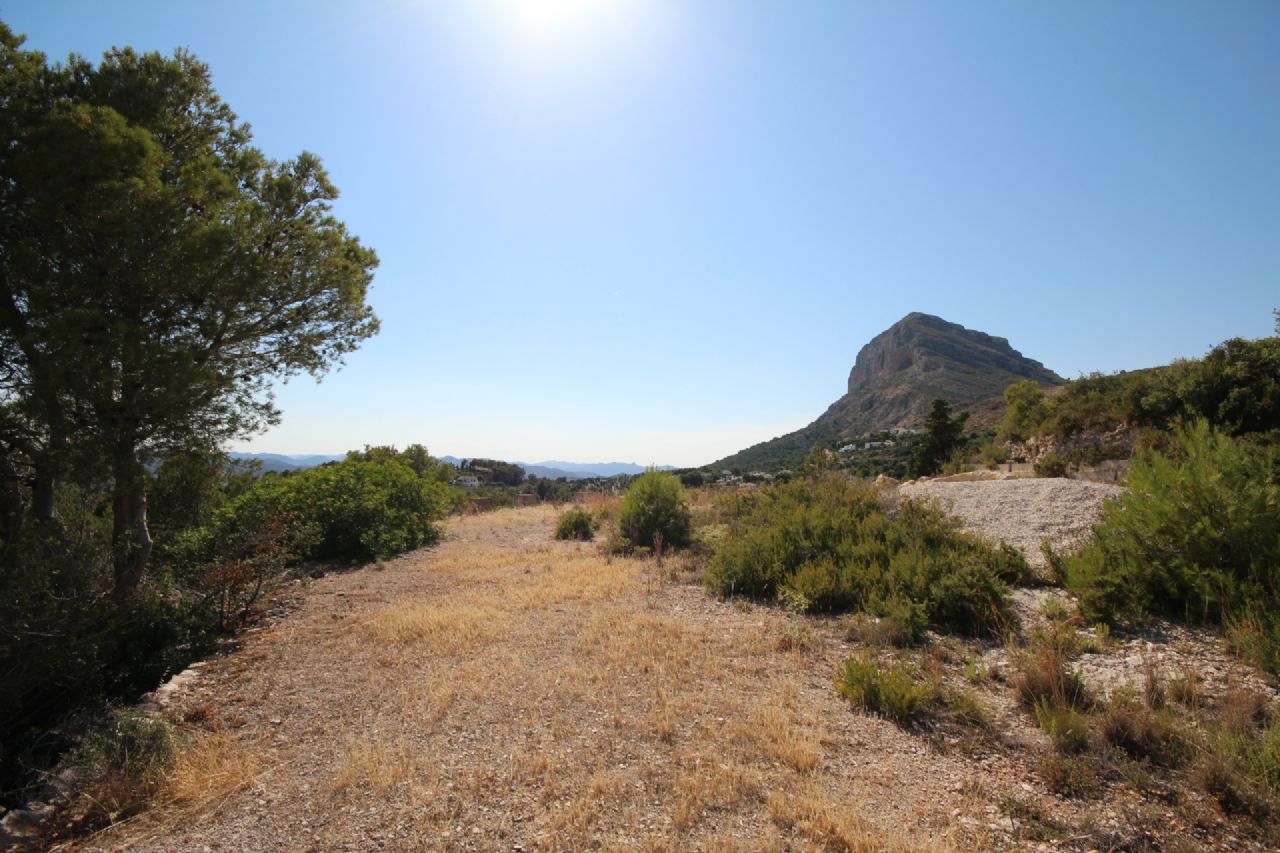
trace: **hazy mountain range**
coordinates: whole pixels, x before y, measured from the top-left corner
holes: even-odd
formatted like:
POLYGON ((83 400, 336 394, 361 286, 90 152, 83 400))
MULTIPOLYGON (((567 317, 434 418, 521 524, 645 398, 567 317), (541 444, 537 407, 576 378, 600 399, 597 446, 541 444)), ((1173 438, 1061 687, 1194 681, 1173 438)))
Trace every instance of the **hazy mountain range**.
MULTIPOLYGON (((605 463, 579 463, 555 460, 536 463, 513 462, 525 470, 526 474, 547 478, 581 479, 643 473, 648 467, 632 463, 611 462, 605 463)), ((284 454, 231 452, 230 457, 237 460, 255 460, 261 463, 264 471, 282 472, 312 467, 345 458, 345 454, 333 455, 288 455, 284 454)), ((438 458, 455 466, 461 463, 461 458, 446 455, 438 458)), ((672 466, 658 466, 660 470, 672 470, 672 466)))

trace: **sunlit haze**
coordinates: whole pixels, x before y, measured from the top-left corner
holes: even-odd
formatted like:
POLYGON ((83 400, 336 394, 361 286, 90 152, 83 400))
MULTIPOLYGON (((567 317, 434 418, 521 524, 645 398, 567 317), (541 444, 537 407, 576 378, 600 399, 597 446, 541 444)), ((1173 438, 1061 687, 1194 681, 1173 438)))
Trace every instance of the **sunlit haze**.
POLYGON ((273 158, 316 152, 343 194, 333 212, 382 259, 369 298, 383 329, 318 384, 303 375, 277 388, 282 424, 236 448, 285 453, 337 453, 367 444, 425 443, 435 454, 697 466, 809 423, 841 395, 859 346, 913 310, 997 335, 1064 376, 1143 367, 1199 355, 1226 338, 1269 335, 1280 299, 1280 4, 1263 2, 955 3, 735 0, 379 0, 358 4, 333 2, 209 3, 0 0, 0 19, 55 59, 76 52, 95 59, 113 45, 168 52, 184 45, 210 65, 218 92, 254 130, 256 144, 273 158))

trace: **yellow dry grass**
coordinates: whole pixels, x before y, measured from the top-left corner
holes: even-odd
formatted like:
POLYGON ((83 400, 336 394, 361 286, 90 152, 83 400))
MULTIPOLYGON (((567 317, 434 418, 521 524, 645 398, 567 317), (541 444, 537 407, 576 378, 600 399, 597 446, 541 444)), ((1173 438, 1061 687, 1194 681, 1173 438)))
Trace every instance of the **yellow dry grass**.
POLYGON ((465 648, 494 634, 499 629, 500 611, 495 607, 485 603, 473 604, 456 601, 433 602, 418 601, 396 603, 385 607, 373 615, 367 624, 367 631, 376 642, 401 646, 414 645, 418 651, 448 652, 465 648))
POLYGON ((887 830, 871 825, 846 803, 834 802, 828 793, 811 784, 796 791, 774 791, 767 797, 769 816, 778 827, 796 832, 822 849, 844 851, 848 853, 951 853, 957 849, 949 842, 935 839, 924 842, 914 839, 907 830, 887 830))
POLYGON ((415 750, 405 742, 375 732, 349 740, 341 749, 330 783, 330 790, 342 800, 364 793, 384 798, 408 781, 420 778, 422 771, 417 762, 415 750))
POLYGON ((162 799, 198 811, 215 808, 233 794, 252 782, 261 773, 261 763, 258 751, 254 746, 238 741, 224 733, 209 732, 200 734, 188 748, 179 753, 163 787, 162 799))

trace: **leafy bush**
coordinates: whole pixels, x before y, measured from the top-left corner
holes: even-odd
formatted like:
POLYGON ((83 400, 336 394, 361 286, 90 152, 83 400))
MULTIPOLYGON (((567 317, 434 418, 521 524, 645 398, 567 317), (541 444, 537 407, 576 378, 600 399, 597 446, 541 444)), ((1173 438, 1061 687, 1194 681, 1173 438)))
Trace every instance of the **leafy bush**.
POLYGON ((1167 455, 1153 451, 1136 460, 1129 473, 1131 491, 1107 505, 1089 546, 1062 563, 1067 585, 1075 592, 1086 615, 1111 619, 1142 616, 1152 612, 1196 622, 1253 626, 1251 652, 1258 664, 1280 672, 1280 622, 1280 582, 1274 568, 1280 564, 1280 453, 1274 448, 1260 447, 1233 440, 1200 421, 1177 431, 1178 453, 1167 455))
POLYGON ((835 685, 837 691, 857 707, 884 715, 899 723, 909 722, 922 712, 935 697, 932 687, 920 680, 916 671, 901 664, 893 664, 884 668, 868 655, 848 659, 838 676, 835 685))
POLYGON ((311 540, 303 555, 313 559, 380 560, 438 540, 440 532, 435 523, 442 518, 451 501, 447 487, 415 472, 408 462, 390 455, 367 457, 356 454, 342 461, 286 475, 262 477, 249 491, 231 504, 212 526, 237 538, 250 538, 271 519, 285 519, 300 532, 295 538, 311 540))
POLYGON ((1009 386, 1003 392, 1006 408, 1003 420, 997 430, 997 439, 1004 440, 1022 441, 1035 433, 1048 414, 1048 410, 1043 389, 1032 379, 1020 381, 1009 386))
POLYGON ((909 635, 916 635, 928 624, 975 633, 994 633, 1009 622, 1006 581, 1020 579, 1028 573, 1025 561, 1012 549, 998 549, 959 531, 957 524, 933 505, 904 501, 893 519, 884 512, 874 489, 834 473, 764 489, 750 501, 740 504, 706 574, 706 584, 716 592, 804 602, 805 608, 820 611, 864 611, 899 621, 909 635))
POLYGON ((573 507, 559 517, 553 537, 558 540, 573 540, 588 541, 593 538, 596 527, 596 523, 591 513, 583 507, 573 507))
POLYGON ((683 547, 689 543, 691 535, 691 515, 683 488, 678 477, 668 473, 650 470, 637 477, 629 487, 619 508, 618 521, 621 535, 635 547, 683 547))

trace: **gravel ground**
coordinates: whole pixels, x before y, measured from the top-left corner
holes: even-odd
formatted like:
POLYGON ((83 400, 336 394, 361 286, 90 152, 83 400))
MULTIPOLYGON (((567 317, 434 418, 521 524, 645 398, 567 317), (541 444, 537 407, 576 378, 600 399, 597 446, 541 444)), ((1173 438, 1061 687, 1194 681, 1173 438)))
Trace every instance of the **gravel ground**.
POLYGON ((1056 550, 1068 550, 1082 543, 1100 514, 1105 500, 1119 496, 1123 489, 1115 485, 1056 478, 955 482, 931 480, 908 482, 898 487, 903 497, 937 499, 945 509, 961 518, 968 529, 994 539, 1006 542, 1022 550, 1033 567, 1045 566, 1045 560, 1040 550, 1041 542, 1047 539, 1056 550))

